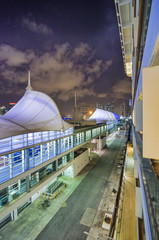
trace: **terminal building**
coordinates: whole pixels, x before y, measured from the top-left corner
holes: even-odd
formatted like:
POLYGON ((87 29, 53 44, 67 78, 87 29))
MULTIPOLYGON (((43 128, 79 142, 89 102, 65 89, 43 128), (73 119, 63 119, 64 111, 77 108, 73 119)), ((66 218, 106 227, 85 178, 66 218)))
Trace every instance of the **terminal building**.
POLYGON ((155 239, 159 239, 159 156, 159 110, 158 106, 159 102, 159 23, 159 0, 115 0, 117 16, 124 66, 126 74, 132 79, 132 101, 133 123, 134 174, 136 181, 136 211, 138 234, 138 239, 145 239, 150 240, 155 239))
MULTIPOLYGON (((35 91, 31 88, 29 83, 24 95, 15 106, 4 115, 0 117, 0 227, 4 226, 9 221, 15 219, 22 210, 43 194, 50 185, 62 174, 73 178, 88 164, 91 158, 91 152, 92 148, 101 150, 106 143, 106 138, 111 132, 115 130, 119 117, 117 114, 98 109, 95 110, 90 120, 97 123, 87 126, 77 127, 64 121, 61 117, 59 110, 54 101, 47 95, 41 92, 35 91)), ((50 194, 48 198, 52 197, 50 194)))

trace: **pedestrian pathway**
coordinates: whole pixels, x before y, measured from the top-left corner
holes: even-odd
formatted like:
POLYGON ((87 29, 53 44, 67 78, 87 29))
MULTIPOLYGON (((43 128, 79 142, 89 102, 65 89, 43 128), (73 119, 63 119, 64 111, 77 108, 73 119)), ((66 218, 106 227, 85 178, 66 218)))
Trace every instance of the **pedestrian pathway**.
MULTIPOLYGON (((90 229, 89 231, 90 232, 84 233, 88 235, 86 239, 87 240, 92 240, 96 239, 105 240, 109 239, 107 237, 109 234, 109 230, 104 228, 103 226, 105 214, 108 214, 112 217, 114 210, 115 205, 116 197, 117 194, 112 192, 113 189, 117 190, 119 185, 119 181, 121 173, 121 168, 117 168, 119 167, 118 163, 121 155, 124 143, 125 143, 124 134, 122 133, 121 137, 119 142, 122 143, 121 146, 121 148, 118 153, 116 157, 116 160, 113 167, 110 175, 108 179, 107 178, 108 184, 103 193, 103 195, 98 207, 94 220, 90 229)), ((117 141, 114 137, 110 137, 107 142, 107 146, 111 146, 114 140, 117 141)))
POLYGON ((124 178, 125 184, 124 199, 123 204, 123 208, 121 224, 120 235, 120 240, 129 240, 129 239, 133 240, 137 240, 137 219, 135 215, 135 187, 134 168, 133 151, 133 147, 130 145, 128 145, 127 152, 126 164, 125 179, 124 178))

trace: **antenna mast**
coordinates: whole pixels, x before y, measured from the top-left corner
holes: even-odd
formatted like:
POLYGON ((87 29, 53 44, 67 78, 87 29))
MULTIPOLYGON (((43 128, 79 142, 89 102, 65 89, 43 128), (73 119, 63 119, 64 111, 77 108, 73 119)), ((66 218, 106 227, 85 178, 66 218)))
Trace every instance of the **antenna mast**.
POLYGON ((75 92, 75 108, 77 104, 77 99, 76 98, 77 98, 76 94, 76 90, 75 92))
POLYGON ((27 89, 28 89, 32 90, 30 78, 30 69, 28 72, 28 84, 27 89))
POLYGON ((32 86, 30 84, 30 69, 28 72, 28 87, 32 86))

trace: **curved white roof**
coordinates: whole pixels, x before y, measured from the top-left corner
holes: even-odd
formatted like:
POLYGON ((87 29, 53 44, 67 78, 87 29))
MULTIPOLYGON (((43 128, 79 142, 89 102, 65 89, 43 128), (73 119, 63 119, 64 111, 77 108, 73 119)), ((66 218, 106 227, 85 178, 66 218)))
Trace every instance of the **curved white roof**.
POLYGON ((97 108, 88 120, 91 121, 96 121, 98 123, 107 121, 111 121, 116 120, 116 119, 113 113, 100 109, 97 108))
POLYGON ((31 132, 48 131, 54 131, 52 130, 58 131, 67 129, 73 126, 67 123, 62 120, 60 113, 57 106, 53 100, 47 95, 41 92, 31 90, 31 87, 28 87, 23 97, 19 100, 15 106, 4 115, 0 117, 0 139, 13 136, 27 133, 31 132))

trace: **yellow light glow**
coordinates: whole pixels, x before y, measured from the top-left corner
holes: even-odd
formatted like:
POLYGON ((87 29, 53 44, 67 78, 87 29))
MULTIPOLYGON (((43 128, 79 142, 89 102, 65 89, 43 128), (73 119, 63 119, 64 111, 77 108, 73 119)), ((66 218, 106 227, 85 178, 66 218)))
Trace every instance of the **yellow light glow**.
POLYGON ((126 62, 126 74, 130 77, 132 77, 132 61, 128 62, 126 62))
POLYGON ((91 111, 89 111, 90 116, 93 112, 91 111))

